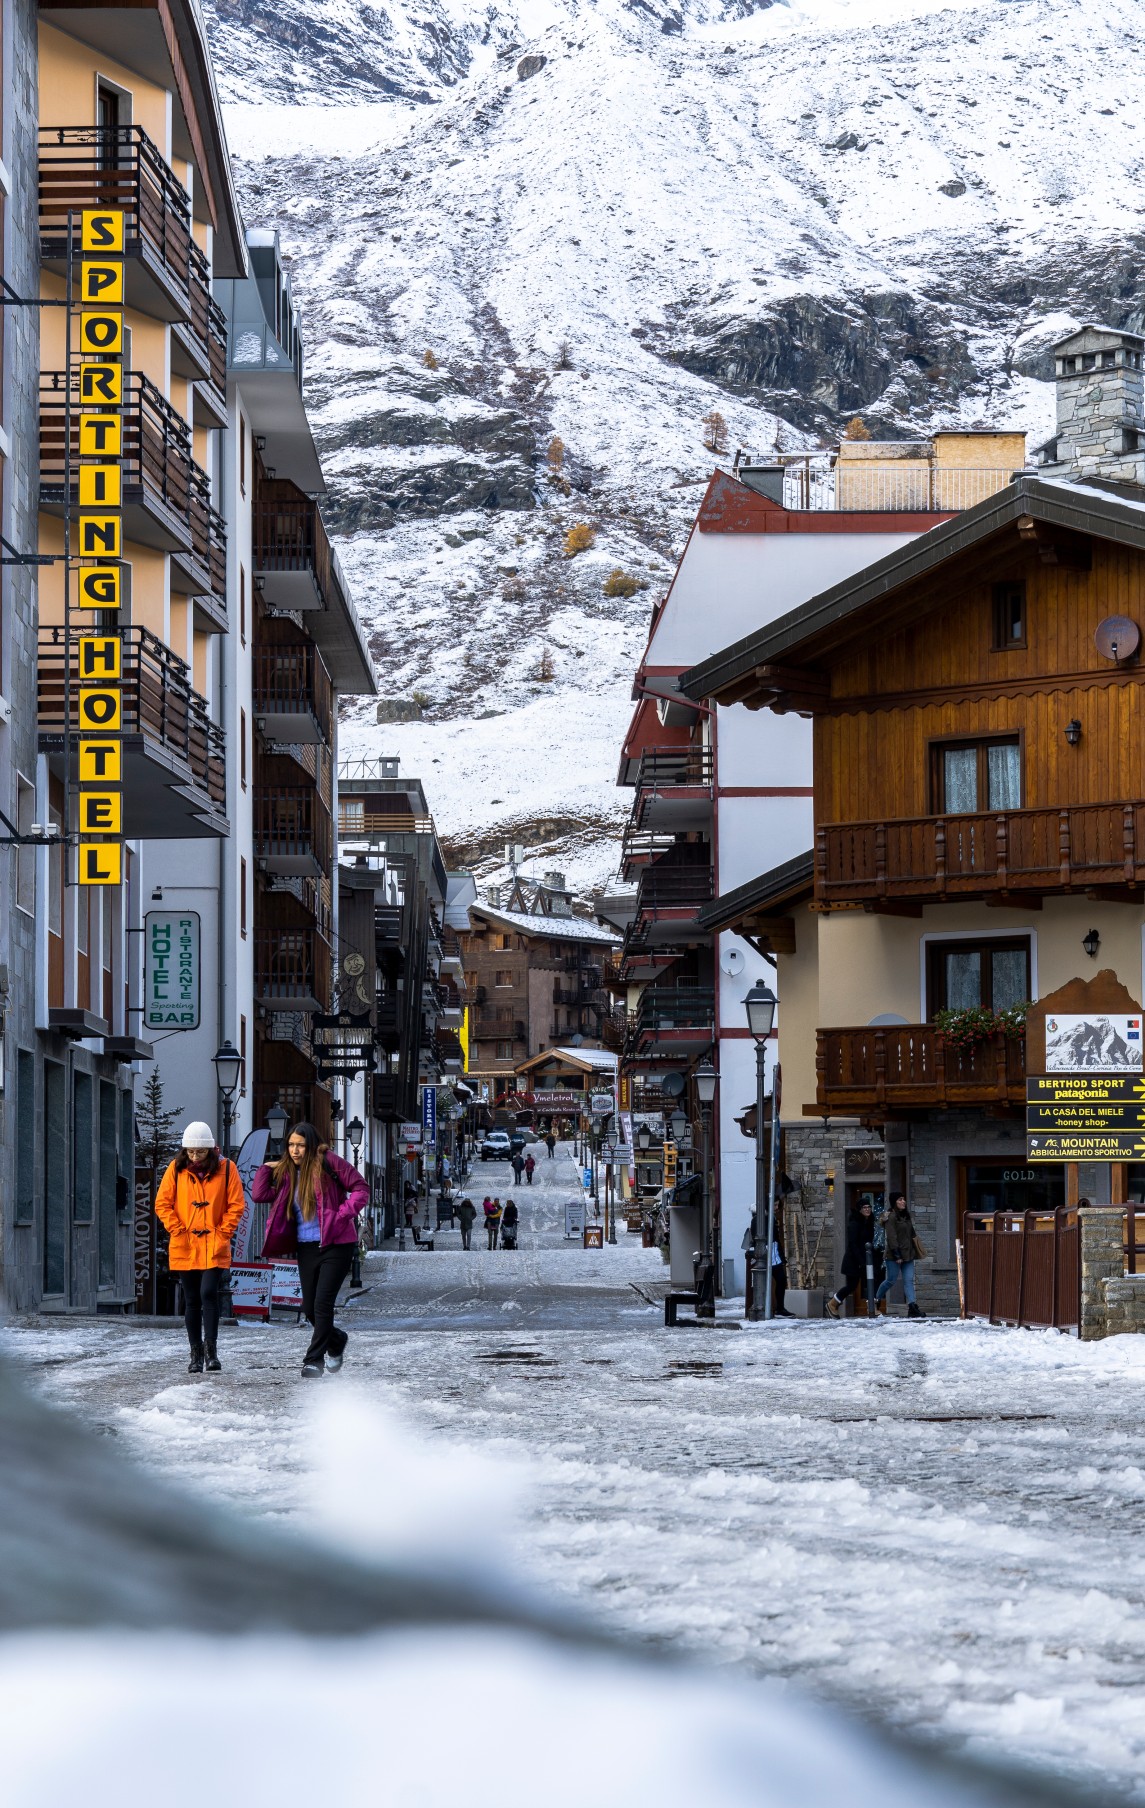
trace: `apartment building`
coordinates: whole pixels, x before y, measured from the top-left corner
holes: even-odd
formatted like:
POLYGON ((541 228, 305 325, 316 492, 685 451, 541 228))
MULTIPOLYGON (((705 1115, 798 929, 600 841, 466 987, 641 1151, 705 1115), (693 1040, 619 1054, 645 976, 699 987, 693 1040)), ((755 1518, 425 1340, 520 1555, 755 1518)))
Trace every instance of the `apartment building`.
POLYGON ((225 422, 225 336, 210 294, 213 279, 241 275, 246 256, 198 7, 176 3, 135 8, 40 5, 38 30, 38 120, 24 123, 38 159, 40 310, 38 547, 37 759, 21 777, 20 811, 55 834, 35 858, 35 1033, 14 1050, 24 1134, 16 1137, 20 1181, 4 1205, 14 1216, 7 1290, 14 1305, 115 1310, 133 1300, 133 1079, 153 1050, 143 1021, 143 850, 156 838, 194 844, 209 865, 227 828, 227 738, 219 717, 220 643, 227 631, 226 528, 216 506, 221 433, 225 422))
POLYGON ((797 713, 812 725, 815 831, 793 860, 758 873, 710 907, 712 926, 750 936, 778 959, 784 1165, 840 1241, 845 1206, 862 1189, 906 1188, 929 1257, 923 1291, 932 1305, 956 1306, 955 1250, 967 1209, 1014 1209, 1145 1197, 1145 1164, 1027 1161, 1024 1007, 1108 970, 1108 985, 1129 1010, 1142 1000, 1145 854, 1140 785, 1143 739, 1139 655, 1145 548, 1138 451, 1145 342, 1136 335, 1086 326, 1056 347, 1059 429, 1040 461, 971 509, 813 596, 683 676, 688 697, 770 712, 776 728, 797 713))
POLYGON ((519 878, 469 907, 469 927, 460 937, 470 1009, 470 1079, 485 1088, 488 1103, 500 1102, 513 1087, 513 1074, 531 1057, 566 1044, 601 1048, 613 1010, 607 969, 620 944, 617 930, 573 913, 572 895, 561 872, 550 872, 540 882, 519 878))
POLYGON ((225 342, 225 432, 220 437, 215 493, 226 534, 227 633, 219 639, 214 708, 231 753, 226 770, 226 813, 230 831, 206 859, 193 843, 154 842, 144 849, 142 889, 150 934, 177 938, 189 924, 202 952, 198 1023, 155 1046, 168 1098, 221 1128, 229 1114, 228 1140, 235 1149, 275 1103, 331 1133, 331 1093, 319 1076, 311 1032, 313 1015, 330 1011, 335 987, 337 726, 339 697, 375 691, 368 647, 320 510, 325 484, 305 405, 301 324, 276 232, 253 228, 246 233, 244 274, 215 281, 213 303, 225 342), (240 1056, 239 1086, 229 1103, 218 1091, 211 1057, 225 1043, 240 1056))
POLYGON ((622 749, 618 782, 634 794, 623 842, 621 875, 630 887, 597 900, 598 908, 625 936, 616 979, 626 997, 620 1034, 622 1097, 661 1134, 663 1114, 685 1109, 695 1150, 703 1147, 703 1114, 691 1078, 698 1063, 709 1058, 719 1073, 712 1125, 709 1188, 719 1277, 724 1259, 734 1263, 734 1285, 745 1284, 741 1242, 754 1208, 755 1153, 739 1122, 756 1097, 755 1055, 742 1000, 754 982, 771 974, 767 949, 709 918, 716 900, 759 874, 761 849, 777 865, 807 849, 812 831, 812 724, 796 711, 781 719, 682 688, 682 675, 729 642, 757 630, 809 594, 908 546, 947 517, 959 497, 992 492, 1005 483, 1025 450, 1021 436, 950 436, 907 445, 845 440, 831 455, 769 462, 747 461, 713 475, 668 591, 653 613, 648 642, 634 681, 632 720, 622 749))

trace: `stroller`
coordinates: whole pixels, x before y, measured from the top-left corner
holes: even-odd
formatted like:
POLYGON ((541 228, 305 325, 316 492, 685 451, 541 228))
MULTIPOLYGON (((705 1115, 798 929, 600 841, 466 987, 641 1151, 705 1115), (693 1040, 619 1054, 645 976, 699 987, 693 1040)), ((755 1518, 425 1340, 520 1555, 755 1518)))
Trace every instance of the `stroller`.
POLYGON ((502 1222, 500 1241, 502 1249, 517 1249, 518 1224, 514 1223, 506 1225, 502 1222))

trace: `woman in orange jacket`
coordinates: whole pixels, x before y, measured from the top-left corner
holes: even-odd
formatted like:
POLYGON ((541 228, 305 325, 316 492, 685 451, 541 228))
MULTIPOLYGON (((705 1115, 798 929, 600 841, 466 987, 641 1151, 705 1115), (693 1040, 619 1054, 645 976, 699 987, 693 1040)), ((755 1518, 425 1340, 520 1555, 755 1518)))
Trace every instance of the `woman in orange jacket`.
POLYGON ((186 1327, 190 1346, 189 1373, 203 1373, 222 1369, 217 1353, 220 1277, 231 1265, 231 1241, 244 1209, 243 1187, 235 1163, 221 1157, 209 1125, 194 1121, 184 1131, 180 1153, 167 1169, 156 1193, 155 1212, 169 1234, 168 1266, 179 1277, 184 1295, 186 1327))

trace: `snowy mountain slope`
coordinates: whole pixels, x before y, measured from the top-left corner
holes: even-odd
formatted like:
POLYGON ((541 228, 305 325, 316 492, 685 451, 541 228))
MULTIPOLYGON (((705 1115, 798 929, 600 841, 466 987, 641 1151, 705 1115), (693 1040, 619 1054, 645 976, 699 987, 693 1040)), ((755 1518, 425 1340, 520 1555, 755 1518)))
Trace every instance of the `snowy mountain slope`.
POLYGON ((1052 418, 1046 346, 1082 314, 1142 324, 1143 170, 1135 124, 1145 87, 1145 17, 1132 0, 1005 0, 941 6, 913 0, 819 0, 752 7, 748 0, 516 0, 476 7, 454 0, 371 7, 321 0, 301 12, 279 0, 216 0, 212 29, 249 219, 280 226, 306 316, 309 392, 332 493, 331 516, 390 698, 427 698, 424 721, 380 727, 351 706, 343 743, 354 754, 395 750, 424 774, 442 830, 471 858, 522 838, 587 882, 613 863, 609 834, 625 807, 611 783, 649 607, 684 536, 711 465, 699 422, 714 405, 727 417, 730 446, 816 445, 853 412, 892 436, 940 425, 1016 425, 1044 435, 1052 418), (597 529, 592 550, 565 558, 564 533, 581 521, 597 529), (649 587, 628 598, 602 593, 616 567, 649 587), (563 462, 545 460, 554 435, 564 444, 563 462))

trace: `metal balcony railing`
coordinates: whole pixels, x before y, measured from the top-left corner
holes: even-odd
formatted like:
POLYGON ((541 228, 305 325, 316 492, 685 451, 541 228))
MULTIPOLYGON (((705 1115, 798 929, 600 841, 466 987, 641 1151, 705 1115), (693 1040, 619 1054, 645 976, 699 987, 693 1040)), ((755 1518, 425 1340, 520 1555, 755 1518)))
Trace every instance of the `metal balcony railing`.
POLYGON ((1013 473, 1004 467, 945 467, 921 459, 881 460, 844 459, 832 463, 824 456, 793 460, 786 465, 783 480, 783 507, 800 511, 953 513, 968 509, 1007 488, 1013 473))
POLYGON ((713 757, 711 748, 705 746, 683 749, 647 749, 641 757, 637 778, 637 789, 650 788, 660 790, 683 787, 709 787, 713 781, 713 757))
MULTIPOLYGON (((130 627, 118 631, 122 643, 122 676, 119 682, 124 735, 139 735, 178 757, 217 807, 226 806, 225 733, 210 718, 205 700, 190 686, 188 665, 146 628, 130 627)), ((38 676, 38 726, 43 733, 62 733, 65 727, 65 644, 61 626, 46 626, 39 629, 38 676)), ((71 733, 79 733, 78 701, 80 682, 77 643, 73 640, 71 664, 71 733)))
POLYGON ((212 594, 224 602, 226 597, 226 574, 227 532, 225 519, 213 506, 210 500, 210 485, 204 474, 196 468, 189 509, 189 521, 193 554, 207 575, 212 594))
POLYGON ((637 889, 637 915, 647 917, 662 915, 689 918, 713 897, 712 876, 709 864, 667 865, 661 861, 643 869, 637 889))
POLYGON ((331 990, 331 969, 330 950, 313 929, 256 929, 254 951, 255 995, 258 1002, 268 1007, 303 1010, 328 1010, 331 990))
POLYGON ((715 1000, 714 989, 706 986, 679 985, 647 988, 639 999, 633 1020, 638 1032, 679 1030, 692 1028, 709 1029, 714 1025, 715 1000))
POLYGON ((264 481, 257 486, 252 515, 252 560, 255 573, 272 584, 273 574, 310 574, 323 607, 329 607, 333 599, 334 571, 331 547, 317 505, 290 485, 264 481))
POLYGON ((110 128, 81 126, 41 127, 39 134, 39 213, 42 259, 48 264, 66 258, 69 214, 72 218, 74 251, 79 252, 80 213, 86 209, 115 208, 125 212, 125 255, 146 262, 163 286, 176 318, 189 318, 193 242, 190 197, 146 132, 136 124, 110 128))

